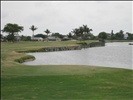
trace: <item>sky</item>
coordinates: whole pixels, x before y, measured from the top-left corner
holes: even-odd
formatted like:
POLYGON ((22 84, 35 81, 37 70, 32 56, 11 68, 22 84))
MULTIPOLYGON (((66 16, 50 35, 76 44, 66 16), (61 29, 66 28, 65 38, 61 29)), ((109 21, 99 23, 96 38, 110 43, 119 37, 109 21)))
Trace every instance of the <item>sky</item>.
MULTIPOLYGON (((32 32, 29 28, 33 25, 38 28, 35 32, 35 34, 45 34, 44 30, 48 29, 53 33, 58 32, 65 35, 72 31, 74 29, 80 27, 78 26, 86 25, 91 29, 93 29, 92 33, 97 36, 99 33, 105 31, 103 32, 111 33, 111 29, 112 31, 113 29, 114 33, 121 31, 119 30, 123 30, 124 32, 128 32, 133 33, 133 29, 132 23, 133 23, 132 19, 133 13, 132 1, 1 1, 1 29, 3 29, 6 24, 9 23, 17 24, 24 27, 24 31, 21 32, 20 35, 31 36, 32 36, 32 32)), ((7 33, 3 33, 1 34, 5 34, 7 33)))

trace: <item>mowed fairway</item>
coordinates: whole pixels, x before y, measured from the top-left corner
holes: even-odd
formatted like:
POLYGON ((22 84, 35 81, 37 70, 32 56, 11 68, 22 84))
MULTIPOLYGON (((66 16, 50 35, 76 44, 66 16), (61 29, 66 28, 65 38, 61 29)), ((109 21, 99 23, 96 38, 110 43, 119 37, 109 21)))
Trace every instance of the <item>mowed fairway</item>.
MULTIPOLYGON (((76 45, 77 41, 62 41, 60 42, 29 42, 7 43, 1 43, 1 76, 1 100, 133 100, 133 70, 121 69, 113 68, 109 68, 93 66, 84 66, 80 65, 76 66, 58 65, 54 66, 54 65, 35 66, 31 66, 20 64, 14 61, 15 59, 26 55, 27 54, 21 53, 22 54, 15 52, 18 50, 28 50, 32 49, 41 48, 45 46, 57 46, 72 45, 76 45)), ((93 41, 89 41, 87 42, 91 42, 93 41)))

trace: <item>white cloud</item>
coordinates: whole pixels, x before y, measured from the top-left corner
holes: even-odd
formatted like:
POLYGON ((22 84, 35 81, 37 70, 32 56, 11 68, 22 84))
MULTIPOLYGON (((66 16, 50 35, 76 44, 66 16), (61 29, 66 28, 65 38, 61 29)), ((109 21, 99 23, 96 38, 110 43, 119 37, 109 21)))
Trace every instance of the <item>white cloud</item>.
POLYGON ((89 27, 93 29, 93 32, 96 36, 99 32, 103 31, 107 32, 111 32, 112 28, 114 32, 118 32, 121 29, 125 31, 132 32, 132 5, 131 1, 112 1, 108 2, 102 1, 2 1, 2 21, 1 25, 3 29, 4 25, 10 22, 12 23, 16 23, 20 25, 24 26, 24 30, 21 34, 28 35, 32 35, 32 33, 29 29, 30 25, 34 25, 39 28, 36 31, 36 33, 44 33, 44 32, 47 28, 51 30, 51 32, 58 32, 63 34, 67 34, 75 28, 80 26, 84 24, 88 25, 89 27))

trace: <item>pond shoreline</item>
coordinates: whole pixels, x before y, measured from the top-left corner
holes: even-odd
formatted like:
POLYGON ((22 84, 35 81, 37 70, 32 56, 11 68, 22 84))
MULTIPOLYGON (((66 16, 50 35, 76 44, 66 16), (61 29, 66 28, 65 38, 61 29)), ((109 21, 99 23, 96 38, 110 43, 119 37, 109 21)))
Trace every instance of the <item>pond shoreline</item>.
POLYGON ((88 44, 86 43, 82 43, 76 46, 62 46, 58 47, 54 46, 50 47, 46 47, 38 49, 26 50, 21 50, 20 52, 20 50, 16 52, 22 53, 26 53, 39 52, 48 52, 61 51, 75 50, 80 50, 84 48, 98 47, 105 46, 105 43, 103 42, 93 42, 88 44))
POLYGON ((133 69, 131 68, 132 66, 132 47, 127 44, 129 43, 120 43, 116 42, 118 43, 107 43, 105 47, 91 48, 79 50, 75 50, 59 52, 55 52, 47 53, 43 52, 27 53, 28 54, 36 57, 36 60, 32 62, 27 62, 23 64, 30 65, 86 65, 101 66, 105 66, 111 67, 122 68, 133 69), (130 53, 127 53, 128 52, 130 53))
MULTIPOLYGON (((80 45, 76 46, 67 46, 53 47, 46 47, 39 49, 30 50, 22 51, 18 51, 16 52, 22 53, 26 53, 41 52, 47 52, 62 51, 76 50, 80 50, 84 48, 98 47, 105 46, 105 42, 93 42, 88 44, 86 43, 81 43, 80 45)), ((30 56, 30 58, 27 57, 27 56, 23 56, 25 57, 22 57, 14 60, 17 61, 15 62, 22 63, 35 60, 35 57, 34 56, 30 56)))

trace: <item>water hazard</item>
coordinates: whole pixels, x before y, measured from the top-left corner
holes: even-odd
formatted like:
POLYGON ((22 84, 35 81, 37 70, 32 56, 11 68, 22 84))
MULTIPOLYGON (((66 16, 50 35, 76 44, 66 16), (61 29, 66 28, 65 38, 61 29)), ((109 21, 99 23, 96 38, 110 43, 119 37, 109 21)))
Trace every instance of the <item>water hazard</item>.
POLYGON ((32 55, 35 56, 36 60, 28 62, 26 62, 23 64, 30 65, 91 65, 98 66, 111 67, 120 68, 133 69, 133 45, 129 45, 129 42, 116 42, 114 43, 106 43, 105 47, 98 47, 90 48, 79 50, 64 51, 52 52, 48 52, 32 53, 28 53, 28 55, 32 55))

